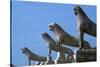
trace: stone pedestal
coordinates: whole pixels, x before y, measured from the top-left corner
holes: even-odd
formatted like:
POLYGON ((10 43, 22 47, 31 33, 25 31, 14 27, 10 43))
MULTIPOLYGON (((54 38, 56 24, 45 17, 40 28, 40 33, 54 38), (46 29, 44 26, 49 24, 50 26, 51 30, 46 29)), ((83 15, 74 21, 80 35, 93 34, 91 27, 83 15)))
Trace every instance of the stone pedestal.
POLYGON ((90 49, 78 50, 76 53, 76 62, 85 62, 96 61, 96 48, 92 48, 90 49))

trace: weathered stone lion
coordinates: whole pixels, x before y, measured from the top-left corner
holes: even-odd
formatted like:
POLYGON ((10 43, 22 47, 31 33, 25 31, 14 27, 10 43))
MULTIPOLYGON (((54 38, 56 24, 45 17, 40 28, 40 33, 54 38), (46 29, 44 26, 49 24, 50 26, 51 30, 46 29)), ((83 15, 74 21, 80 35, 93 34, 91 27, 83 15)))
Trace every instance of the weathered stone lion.
POLYGON ((81 45, 81 48, 84 48, 84 44, 85 46, 84 41, 84 33, 85 33, 92 36, 96 37, 96 24, 91 20, 90 19, 83 10, 80 6, 77 6, 74 8, 75 16, 76 14, 77 24, 78 36, 79 40, 78 38, 79 42, 79 45, 81 45))
MULTIPOLYGON (((57 43, 59 46, 60 48, 62 44, 65 45, 73 47, 80 47, 79 42, 78 44, 78 39, 77 38, 72 36, 66 32, 56 23, 52 23, 48 25, 49 30, 53 31, 55 35, 57 42, 57 43)), ((86 41, 82 42, 84 43, 84 48, 90 48, 90 44, 86 41)))
MULTIPOLYGON (((33 61, 46 62, 47 64, 51 64, 52 63, 53 65, 53 61, 52 58, 50 62, 47 62, 48 58, 43 56, 38 55, 32 52, 26 47, 21 49, 23 54, 24 54, 28 57, 29 63, 28 65, 32 65, 31 64, 32 59, 33 61)), ((39 64, 41 64, 40 62, 39 64)))
POLYGON ((62 47, 60 51, 59 49, 59 45, 58 47, 57 43, 48 33, 44 32, 40 35, 42 35, 42 37, 44 40, 48 48, 49 53, 48 56, 50 57, 51 56, 51 52, 52 50, 58 52, 57 62, 55 63, 65 63, 66 59, 65 58, 65 54, 66 54, 71 57, 75 54, 74 53, 71 49, 66 47, 62 47))

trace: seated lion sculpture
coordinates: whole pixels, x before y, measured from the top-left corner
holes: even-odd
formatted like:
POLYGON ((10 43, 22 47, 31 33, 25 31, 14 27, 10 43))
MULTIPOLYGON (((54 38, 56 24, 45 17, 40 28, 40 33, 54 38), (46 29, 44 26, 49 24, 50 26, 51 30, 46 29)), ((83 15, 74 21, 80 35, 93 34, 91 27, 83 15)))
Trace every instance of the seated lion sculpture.
MULTIPOLYGON (((62 44, 65 45, 73 47, 80 47, 79 42, 78 44, 78 39, 77 38, 72 36, 66 32, 56 23, 52 23, 48 25, 49 30, 53 31, 53 32, 55 35, 57 42, 58 46, 59 44, 59 50, 62 44)), ((85 50, 86 48, 90 48, 90 44, 86 41, 84 39, 84 46, 85 50)))
POLYGON ((79 44, 81 47, 80 46, 81 49, 84 48, 84 33, 85 33, 92 36, 96 37, 96 24, 91 20, 89 18, 80 6, 77 6, 74 8, 75 16, 76 14, 77 24, 78 36, 79 40, 78 38, 79 44))

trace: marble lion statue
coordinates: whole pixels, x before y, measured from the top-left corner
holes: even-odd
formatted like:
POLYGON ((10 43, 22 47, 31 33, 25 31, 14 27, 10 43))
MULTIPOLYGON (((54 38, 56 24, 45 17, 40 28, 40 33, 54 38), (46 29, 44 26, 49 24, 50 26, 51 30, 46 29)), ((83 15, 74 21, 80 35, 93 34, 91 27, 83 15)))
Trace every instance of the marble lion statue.
POLYGON ((74 12, 76 17, 77 23, 78 36, 79 40, 78 38, 79 44, 81 46, 80 49, 84 48, 84 44, 85 46, 84 41, 84 33, 85 33, 94 37, 96 37, 96 25, 86 14, 80 6, 75 6, 74 8, 74 12))
POLYGON ((75 54, 74 53, 70 48, 64 47, 62 46, 61 50, 59 50, 59 45, 58 47, 57 43, 48 33, 44 32, 40 35, 42 35, 42 37, 44 40, 48 48, 48 52, 49 52, 48 56, 50 57, 51 56, 51 52, 52 50, 58 52, 58 55, 57 60, 60 64, 61 62, 64 63, 66 59, 65 58, 65 54, 66 54, 71 57, 75 54))
MULTIPOLYGON (((47 57, 41 56, 36 54, 32 52, 26 47, 22 48, 21 49, 23 54, 24 54, 28 57, 29 63, 28 65, 32 65, 31 64, 32 59, 34 61, 45 62, 49 59, 47 57)), ((53 61, 51 58, 52 61, 46 64, 50 64, 49 63, 51 64, 53 61)), ((39 62, 39 64, 40 64, 40 63, 39 62)))
MULTIPOLYGON (((78 38, 75 37, 64 31, 63 28, 62 28, 56 23, 52 23, 48 25, 49 30, 53 32, 55 35, 57 42, 58 47, 59 45, 59 49, 62 49, 60 48, 62 44, 67 46, 76 47, 80 47, 79 43, 78 42, 78 38)), ((84 47, 85 49, 90 48, 91 48, 90 44, 86 41, 84 39, 83 44, 84 42, 84 47)))

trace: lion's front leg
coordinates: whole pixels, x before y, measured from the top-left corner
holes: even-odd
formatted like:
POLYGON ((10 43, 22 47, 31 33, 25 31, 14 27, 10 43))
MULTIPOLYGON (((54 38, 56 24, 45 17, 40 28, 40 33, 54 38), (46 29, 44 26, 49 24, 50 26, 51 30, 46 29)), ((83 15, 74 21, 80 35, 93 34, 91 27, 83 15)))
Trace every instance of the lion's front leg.
POLYGON ((80 45, 80 49, 83 49, 84 47, 84 43, 83 42, 84 38, 83 40, 84 36, 84 32, 83 32, 80 30, 79 29, 78 36, 78 44, 80 45))
POLYGON ((49 52, 48 57, 50 61, 51 53, 51 49, 49 47, 48 52, 49 52))
POLYGON ((60 50, 61 52, 61 42, 57 42, 59 52, 60 50))
POLYGON ((31 64, 31 60, 29 58, 29 65, 28 63, 29 67, 31 64))

